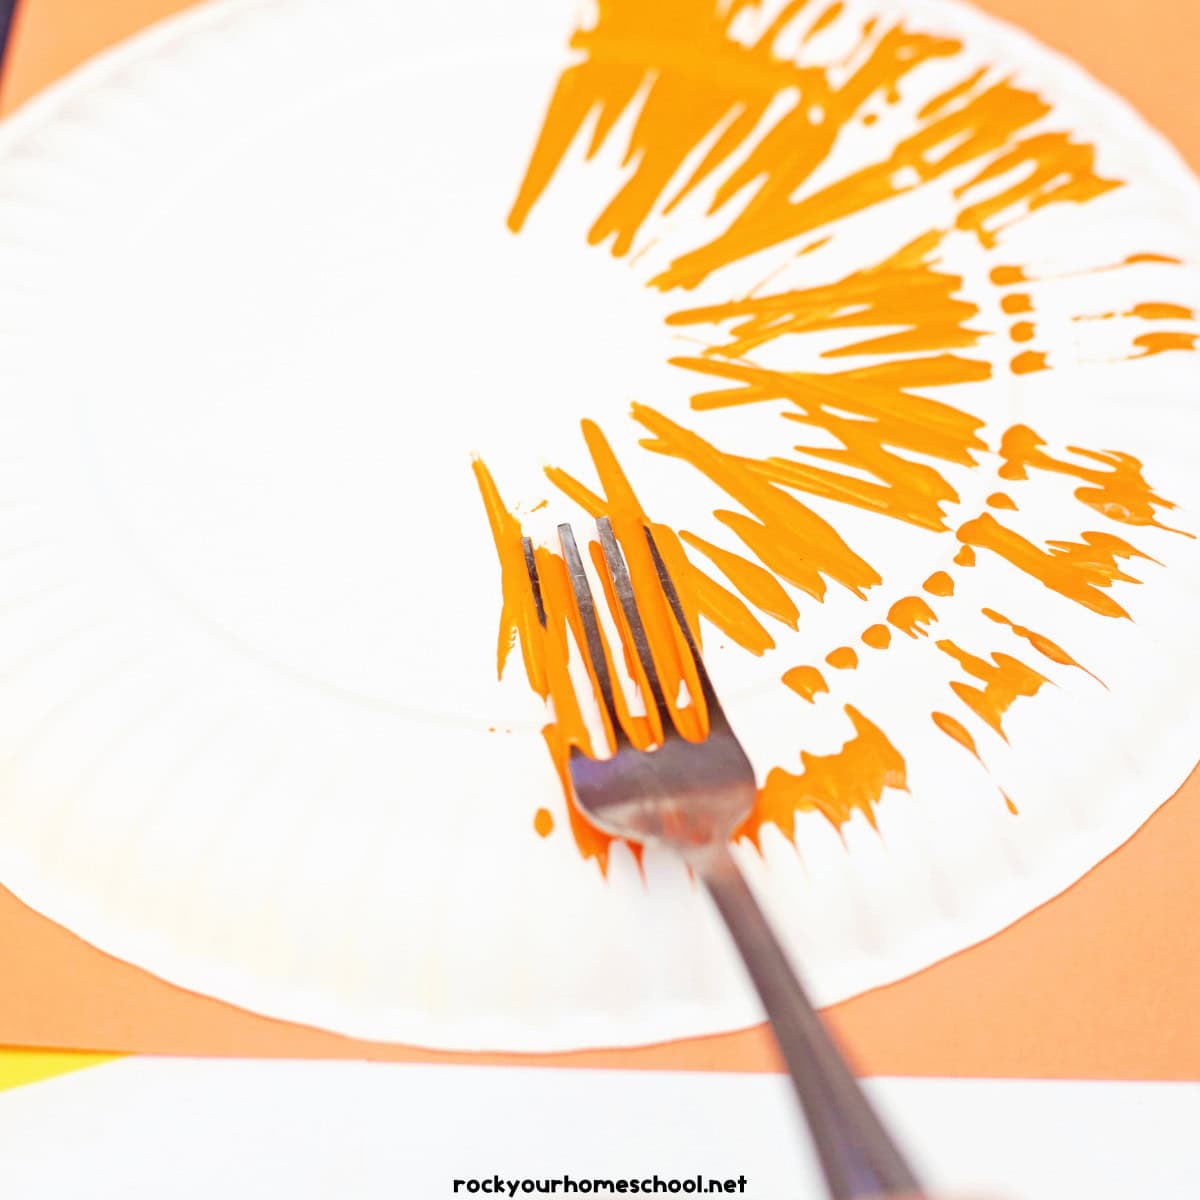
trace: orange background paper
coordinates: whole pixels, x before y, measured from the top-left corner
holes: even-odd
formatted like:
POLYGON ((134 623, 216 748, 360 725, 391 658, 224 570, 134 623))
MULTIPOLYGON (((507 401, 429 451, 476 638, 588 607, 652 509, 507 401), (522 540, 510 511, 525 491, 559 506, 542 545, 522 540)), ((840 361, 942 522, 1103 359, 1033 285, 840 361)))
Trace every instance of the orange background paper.
MULTIPOLYGON (((1200 770, 1132 840, 1065 893, 995 937, 905 980, 834 1007, 831 1015, 865 1072, 895 1074, 1200 1080, 1200 1023, 1194 1015, 1200 988, 1200 770)), ((362 1042, 255 1016, 171 986, 95 950, 0 889, 0 955, 5 977, 0 999, 0 1041, 16 1044, 151 1053, 318 1057, 756 1071, 776 1069, 774 1048, 763 1029, 634 1050, 539 1056, 443 1054, 362 1042)), ((1054 0, 989 0, 979 6, 1019 24, 1077 60, 1129 99, 1180 148, 1194 167, 1200 164, 1200 106, 1194 105, 1194 48, 1200 44, 1200 7, 1191 0, 1054 0)), ((7 112, 84 59, 162 16, 190 6, 189 0, 22 0, 0 94, 0 112, 7 112)))

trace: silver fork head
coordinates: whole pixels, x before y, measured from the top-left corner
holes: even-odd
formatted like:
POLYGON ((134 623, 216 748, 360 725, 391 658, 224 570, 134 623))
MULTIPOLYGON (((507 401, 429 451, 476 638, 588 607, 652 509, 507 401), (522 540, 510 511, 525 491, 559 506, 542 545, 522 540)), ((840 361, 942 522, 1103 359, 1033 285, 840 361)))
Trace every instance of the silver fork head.
MULTIPOLYGON (((662 742, 650 750, 636 747, 620 718, 607 645, 598 620, 592 592, 571 526, 559 525, 559 537, 584 637, 583 651, 600 705, 613 733, 614 752, 609 758, 593 758, 572 745, 568 767, 577 804, 598 827, 612 834, 640 842, 667 844, 683 852, 716 841, 724 841, 749 813, 756 794, 754 770, 730 727, 707 673, 675 587, 649 528, 644 529, 658 584, 680 632, 700 694, 691 701, 704 707, 708 733, 700 742, 685 739, 666 696, 626 561, 607 516, 596 522, 603 560, 623 616, 632 651, 641 667, 662 733, 662 742)), ((531 577, 537 600, 541 604, 536 578, 531 577)))

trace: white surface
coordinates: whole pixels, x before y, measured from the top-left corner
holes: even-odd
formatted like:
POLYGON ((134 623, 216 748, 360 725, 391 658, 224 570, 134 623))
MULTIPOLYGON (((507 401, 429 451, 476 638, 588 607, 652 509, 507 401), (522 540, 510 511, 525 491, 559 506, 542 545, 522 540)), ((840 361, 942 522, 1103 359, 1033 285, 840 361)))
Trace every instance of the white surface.
MULTIPOLYGON (((516 239, 503 226, 560 63, 570 18, 558 6, 232 0, 163 24, 40 98, 0 132, 0 882, 105 950, 186 986, 260 1011, 369 1037, 456 1047, 548 1048, 640 1042, 746 1026, 759 1012, 718 929, 679 866, 649 855, 645 883, 622 854, 605 882, 566 837, 561 794, 537 730, 545 716, 516 671, 495 683, 496 568, 468 457, 480 449, 511 499, 537 499, 543 458, 580 470, 578 417, 600 418, 624 454, 637 436, 622 414, 633 395, 683 419, 694 381, 664 363, 677 348, 658 322, 679 301, 640 286, 653 258, 694 239, 705 218, 685 205, 637 270, 586 247, 584 231, 620 175, 613 146, 586 169, 573 157, 516 239), (538 804, 555 810, 560 832, 543 843, 530 828, 538 804)), ((995 781, 930 725, 929 709, 947 705, 950 661, 902 638, 811 709, 779 686, 779 674, 855 635, 948 558, 947 543, 842 513, 865 556, 888 573, 887 593, 805 606, 804 634, 761 662, 713 647, 710 661, 733 720, 761 769, 838 748, 850 730, 840 705, 859 705, 905 752, 912 792, 884 796, 878 837, 857 819, 840 836, 816 815, 800 819, 797 853, 770 833, 748 868, 824 1003, 895 978, 988 935, 1061 890, 1130 835, 1188 773, 1200 744, 1199 543, 1081 515, 1066 486, 1043 479, 1032 533, 1066 538, 1098 526, 1127 536, 1158 559, 1118 592, 1135 623, 1098 619, 994 563, 980 562, 939 628, 979 652, 1020 649, 975 614, 985 601, 1062 643, 1107 683, 1038 663, 1058 686, 1010 714, 1011 745, 980 735, 995 781), (1005 812, 995 782, 1017 797, 1020 818, 1005 812)), ((1075 213, 1044 210, 1011 235, 1022 256, 1058 267, 1149 249, 1199 259, 1195 181, 1123 105, 1061 60, 954 3, 902 5, 920 25, 960 33, 970 44, 957 68, 994 62, 1056 101, 1050 127, 1080 129, 1101 142, 1100 170, 1137 182, 1075 213)), ((1183 525, 1200 525, 1200 479, 1193 468, 1197 356, 1173 355, 1112 368, 1082 365, 944 394, 999 427, 1026 418, 1048 439, 1139 453, 1183 525)), ((1196 272, 1150 267, 1049 290, 1047 312, 1069 313, 1081 287, 1097 309, 1140 299, 1200 299, 1196 272)), ((646 454, 637 481, 656 516, 726 541, 708 514, 721 497, 646 454)), ((803 270, 832 277, 907 240, 930 216, 911 205, 804 259, 803 270)), ((945 79, 935 73, 878 125, 883 137, 945 79)), ((987 470, 955 480, 967 509, 996 485, 987 470)), ((766 429, 749 415, 716 415, 752 444, 766 429)), ((1000 362, 1011 352, 1000 325, 982 350, 1000 362)), ((964 252, 968 283, 994 261, 964 252)))
MULTIPOLYGON (((359 1200, 451 1197, 454 1179, 580 1177, 746 1177, 748 1200, 822 1200, 825 1194, 787 1087, 779 1077, 359 1064, 129 1059, 0 1094, 0 1148, 5 1194, 27 1200, 60 1200, 86 1195, 92 1200, 187 1200, 230 1195, 359 1200)), ((932 1188, 947 1196, 1006 1200, 1193 1200, 1200 1160, 1194 1133, 1200 1121, 1200 1084, 1166 1084, 878 1079, 867 1084, 932 1188)))

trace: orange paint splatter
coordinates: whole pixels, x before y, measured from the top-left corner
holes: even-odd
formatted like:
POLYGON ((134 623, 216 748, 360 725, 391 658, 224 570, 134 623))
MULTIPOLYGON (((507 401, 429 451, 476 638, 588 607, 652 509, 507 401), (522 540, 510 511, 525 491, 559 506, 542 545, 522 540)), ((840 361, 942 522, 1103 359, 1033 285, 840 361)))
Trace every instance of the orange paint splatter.
POLYGON ((952 577, 944 571, 939 571, 930 575, 925 581, 923 585, 924 590, 938 597, 948 597, 954 595, 954 583, 952 577))
POLYGON ((858 664, 858 655, 852 647, 842 646, 833 650, 826 656, 825 661, 832 667, 839 670, 847 670, 856 668, 858 664))
POLYGON ((789 669, 782 675, 782 682, 793 691, 807 701, 812 702, 817 694, 828 693, 828 687, 820 671, 810 666, 798 666, 789 669))
POLYGON ((932 721, 941 731, 967 749, 977 760, 982 761, 973 738, 967 729, 955 718, 938 710, 930 714, 932 721))
POLYGON ((998 473, 1006 480, 1026 480, 1031 469, 1073 477, 1084 483, 1073 493, 1081 503, 1117 522, 1140 526, 1149 525, 1167 529, 1157 519, 1156 509, 1174 509, 1174 505, 1156 493, 1145 479, 1141 462, 1133 456, 1119 451, 1093 451, 1074 446, 1068 447, 1068 452, 1087 461, 1071 462, 1053 456, 1045 450, 1045 442, 1028 426, 1016 425, 1008 429, 1001 438, 1000 455, 1003 461, 998 473))
POLYGON ((775 576, 758 564, 736 553, 720 548, 692 533, 680 531, 681 541, 705 554, 722 572, 737 591, 762 611, 779 620, 793 629, 797 628, 799 620, 799 609, 775 576))
POLYGON ((1116 565, 1118 560, 1138 558, 1154 561, 1122 539, 1105 533, 1083 532, 1083 543, 1054 540, 1048 543, 1049 549, 1045 550, 1003 526, 989 514, 983 514, 959 528, 959 539, 977 548, 990 550, 1058 593, 1091 610, 1106 616, 1127 617, 1127 612, 1110 596, 1098 589, 1108 589, 1114 581, 1140 582, 1124 572, 1116 565))
POLYGON ((1072 667, 1082 671, 1103 684, 1099 678, 1085 668, 1056 643, 1047 637, 1012 621, 1007 617, 992 609, 985 607, 981 611, 984 616, 993 621, 1010 627, 1015 634, 1026 641, 1045 658, 1058 664, 1072 667))
POLYGON ((900 599, 888 609, 888 622, 913 638, 927 635, 924 626, 935 623, 936 617, 925 600, 917 596, 908 596, 900 599))
POLYGON ((757 842, 762 825, 773 824, 789 839, 795 839, 795 814, 805 811, 821 812, 837 828, 846 823, 857 810, 874 826, 874 810, 886 788, 908 790, 905 761, 882 731, 854 708, 848 705, 844 709, 854 728, 854 735, 834 754, 823 756, 800 752, 802 772, 797 775, 777 766, 771 770, 759 795, 753 814, 739 833, 757 842))
POLYGON ((967 545, 962 545, 954 557, 954 561, 957 565, 965 567, 973 567, 976 561, 975 552, 973 548, 967 545))
POLYGON ((1015 511, 1017 506, 1010 496, 1003 492, 994 492, 988 496, 986 502, 989 507, 1004 510, 1015 511))
POLYGON ((1000 302, 1002 311, 1011 315, 1026 313, 1032 311, 1032 299, 1027 293, 1009 293, 1001 298, 1000 302))
POLYGON ((547 808, 542 807, 537 809, 535 814, 533 823, 535 831, 540 837, 546 838, 553 832, 554 826, 553 816, 547 808))
POLYGON ((1024 321, 1015 323, 1010 327, 1009 334, 1011 339, 1016 342, 1026 342, 1032 340, 1035 334, 1035 325, 1031 322, 1024 321))
POLYGON ((888 627, 882 624, 873 624, 861 633, 862 641, 871 648, 882 650, 889 647, 891 640, 891 633, 888 627))
POLYGON ((992 653, 990 662, 968 653, 949 640, 939 640, 936 644, 939 650, 953 658, 972 676, 985 684, 981 689, 961 682, 951 682, 951 688, 963 703, 997 732, 1007 740, 1002 727, 1003 717, 1016 698, 1034 696, 1049 680, 1015 657, 1001 653, 992 653))
POLYGON ((1010 365, 1013 374, 1023 375, 1047 369, 1046 353, 1034 351, 1025 351, 1012 358, 1010 365))

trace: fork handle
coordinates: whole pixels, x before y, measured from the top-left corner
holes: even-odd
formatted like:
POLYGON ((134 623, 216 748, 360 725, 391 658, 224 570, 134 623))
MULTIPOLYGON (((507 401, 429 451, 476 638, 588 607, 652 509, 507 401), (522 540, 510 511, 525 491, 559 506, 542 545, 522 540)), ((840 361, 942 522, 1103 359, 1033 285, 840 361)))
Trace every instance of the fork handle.
POLYGON ((730 851, 728 843, 720 841, 686 852, 685 857, 708 891, 728 929, 765 1008, 810 1129, 832 1200, 879 1200, 903 1196, 916 1200, 922 1192, 915 1176, 870 1103, 804 989, 730 851))

